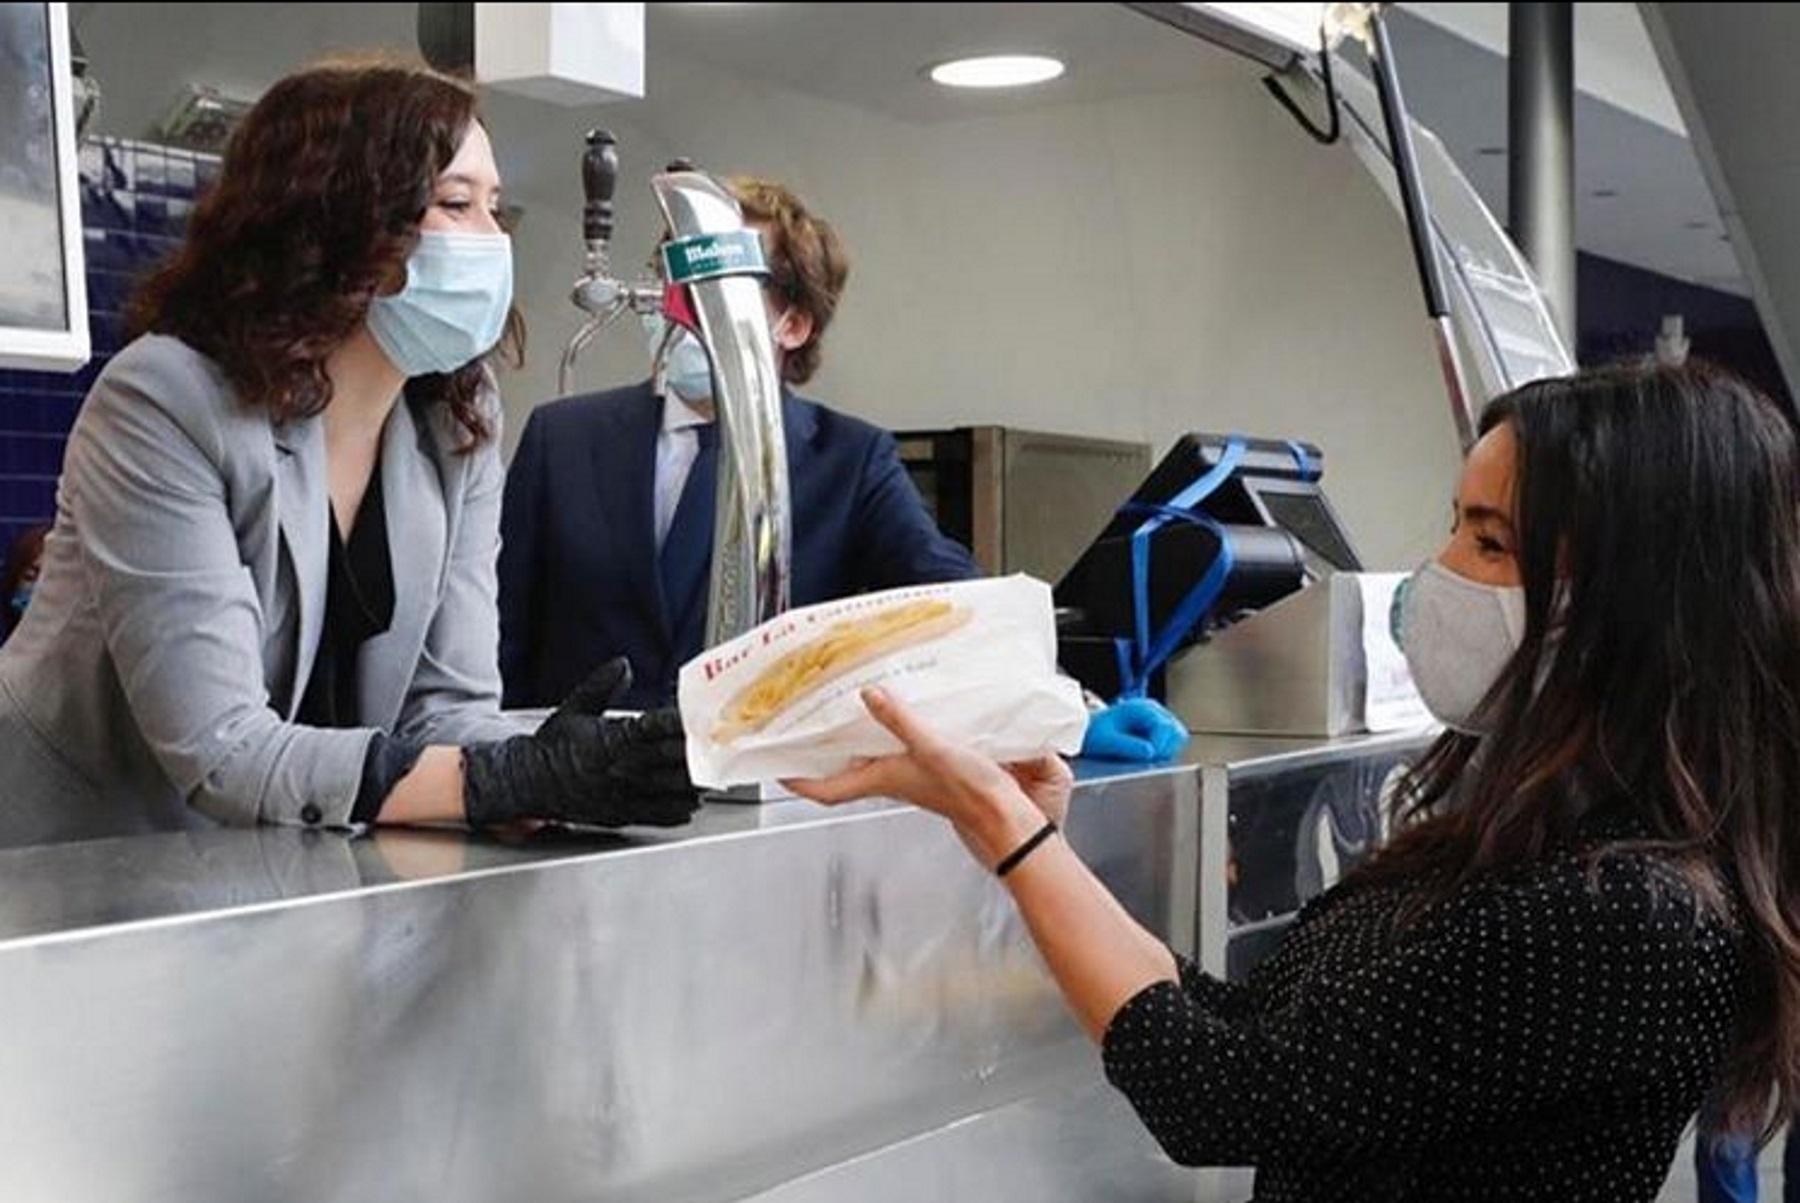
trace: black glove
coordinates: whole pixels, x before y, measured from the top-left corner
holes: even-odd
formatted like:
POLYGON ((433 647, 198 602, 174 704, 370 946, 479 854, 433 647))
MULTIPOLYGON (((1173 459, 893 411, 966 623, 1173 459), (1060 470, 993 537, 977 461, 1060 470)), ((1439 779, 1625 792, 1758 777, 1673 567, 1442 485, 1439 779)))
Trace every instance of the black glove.
POLYGON ((635 825, 676 826, 688 822, 699 803, 686 769, 683 730, 678 711, 665 708, 629 718, 603 718, 601 713, 630 687, 631 671, 622 657, 603 665, 568 696, 536 733, 464 748, 465 807, 469 824, 480 828, 520 819, 544 819, 611 827, 635 825))

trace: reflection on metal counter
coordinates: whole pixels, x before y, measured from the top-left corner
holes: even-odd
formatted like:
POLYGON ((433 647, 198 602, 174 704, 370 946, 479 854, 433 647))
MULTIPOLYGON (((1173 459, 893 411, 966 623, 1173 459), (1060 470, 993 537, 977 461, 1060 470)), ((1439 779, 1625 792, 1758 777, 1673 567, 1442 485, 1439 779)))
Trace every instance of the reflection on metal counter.
POLYGON ((1252 1170, 1192 1170, 1177 1165, 1160 1152, 1121 1094, 1098 1082, 1078 1091, 1026 1100, 756 1196, 751 1203, 918 1203, 922 1200, 1026 1200, 1041 1203, 1234 1203, 1252 1195, 1252 1170))
MULTIPOLYGON (((9 1199, 159 1203, 432 1198, 447 1203, 515 1199, 823 1203, 975 1197, 1006 1203, 1217 1203, 1245 1197, 1245 1173, 1173 1167, 1101 1079, 1098 1055, 1076 1029, 1002 888, 970 862, 940 820, 875 800, 830 812, 804 803, 705 808, 692 831, 619 835, 567 833, 508 845, 447 832, 385 831, 364 841, 292 829, 220 830, 0 852, 0 1149, 9 1199)), ((1365 854, 1383 829, 1376 806, 1396 766, 1424 745, 1420 735, 1330 742, 1203 738, 1186 766, 1123 772, 1080 764, 1070 840, 1134 916, 1213 973, 1242 977, 1304 902, 1365 854)))
MULTIPOLYGON (((222 831, 0 853, 0 1144, 8 1199, 205 1203, 246 1200, 731 1200, 755 1196, 1031 1099, 1059 1099, 1100 1086, 1098 1057, 1073 1024, 1001 887, 968 861, 946 825, 913 809, 874 803, 832 813, 802 804, 706 808, 691 833, 531 842, 515 848, 427 833, 365 842, 284 829, 222 831)), ((1071 838, 1137 917, 1157 931, 1191 944, 1194 772, 1173 769, 1083 783, 1072 815, 1071 838)), ((1108 1123, 1126 1157, 1155 1156, 1126 1115, 1108 1123)))
POLYGON ((1404 768, 1422 753, 1433 737, 1428 731, 1324 741, 1210 736, 1199 739, 1192 755, 1200 765, 1201 801, 1198 877, 1198 963, 1209 973, 1239 981, 1273 949, 1302 907, 1337 882, 1386 838, 1394 789, 1404 768))

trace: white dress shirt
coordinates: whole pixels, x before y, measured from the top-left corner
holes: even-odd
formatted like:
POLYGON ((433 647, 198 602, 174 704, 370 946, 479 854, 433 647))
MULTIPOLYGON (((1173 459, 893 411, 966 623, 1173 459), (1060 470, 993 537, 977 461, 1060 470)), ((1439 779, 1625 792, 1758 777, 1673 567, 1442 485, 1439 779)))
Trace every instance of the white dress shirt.
POLYGON ((666 539, 682 494, 699 451, 698 428, 713 422, 713 417, 687 405, 671 391, 663 397, 663 422, 657 438, 654 486, 654 514, 656 545, 659 554, 666 539))

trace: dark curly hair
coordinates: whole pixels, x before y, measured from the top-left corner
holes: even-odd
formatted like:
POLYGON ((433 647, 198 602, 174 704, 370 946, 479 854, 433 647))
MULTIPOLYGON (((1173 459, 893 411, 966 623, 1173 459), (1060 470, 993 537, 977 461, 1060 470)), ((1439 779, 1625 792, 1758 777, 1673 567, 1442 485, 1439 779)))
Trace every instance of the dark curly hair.
MULTIPOLYGON (((246 402, 267 407, 278 422, 319 414, 332 400, 326 359, 363 324, 372 299, 401 283, 438 175, 449 165, 479 113, 471 85, 421 66, 393 59, 344 59, 307 68, 276 83, 252 109, 230 139, 217 185, 196 205, 181 249, 145 281, 127 309, 129 335, 170 334, 216 360, 246 402)), ((480 359, 452 373, 413 377, 405 389, 410 404, 447 406, 472 448, 492 434, 480 400, 490 374, 480 359)), ((523 355, 524 326, 515 308, 496 351, 517 363, 523 355)))

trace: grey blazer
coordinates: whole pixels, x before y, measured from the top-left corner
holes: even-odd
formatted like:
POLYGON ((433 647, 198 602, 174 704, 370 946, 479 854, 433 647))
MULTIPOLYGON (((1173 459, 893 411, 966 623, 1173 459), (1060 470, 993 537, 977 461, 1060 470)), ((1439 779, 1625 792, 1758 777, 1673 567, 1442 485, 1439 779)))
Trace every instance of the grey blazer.
POLYGON ((319 641, 325 601, 330 512, 322 424, 317 418, 276 425, 264 409, 242 404, 217 364, 176 339, 150 335, 121 350, 95 382, 71 434, 43 568, 25 619, 0 651, 0 847, 227 823, 347 824, 373 728, 425 742, 463 744, 519 732, 499 711, 496 561, 503 475, 495 441, 458 456, 459 431, 442 408, 418 416, 402 401, 384 428, 380 465, 397 597, 390 629, 364 644, 357 663, 363 730, 319 730, 293 722, 319 641))

